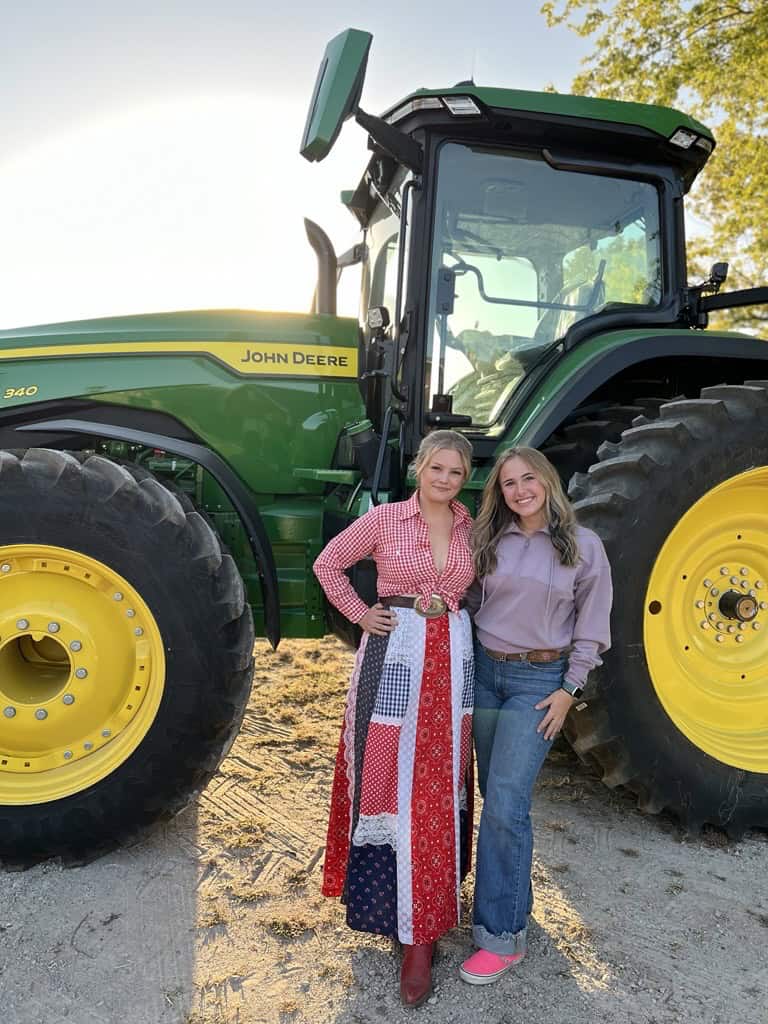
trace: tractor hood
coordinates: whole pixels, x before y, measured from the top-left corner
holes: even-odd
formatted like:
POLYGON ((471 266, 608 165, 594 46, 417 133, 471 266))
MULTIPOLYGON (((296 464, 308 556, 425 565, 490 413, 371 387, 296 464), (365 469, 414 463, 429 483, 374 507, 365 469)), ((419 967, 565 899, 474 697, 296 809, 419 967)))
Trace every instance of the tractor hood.
POLYGON ((232 310, 204 310, 139 315, 53 324, 0 331, 0 379, 8 375, 15 360, 33 360, 63 357, 120 356, 201 356, 222 364, 239 375, 262 374, 303 377, 357 377, 357 321, 331 316, 232 310))

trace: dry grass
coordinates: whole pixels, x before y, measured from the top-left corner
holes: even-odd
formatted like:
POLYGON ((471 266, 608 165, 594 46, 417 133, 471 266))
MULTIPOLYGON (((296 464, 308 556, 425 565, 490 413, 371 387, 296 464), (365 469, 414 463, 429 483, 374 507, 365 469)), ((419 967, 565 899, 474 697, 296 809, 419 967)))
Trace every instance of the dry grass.
POLYGON ((227 924, 230 919, 229 909, 225 901, 219 897, 205 904, 198 909, 196 924, 197 929, 208 929, 227 924))
POLYGON ((291 750, 291 760, 301 767, 318 768, 334 755, 344 707, 344 699, 353 662, 353 654, 334 639, 327 637, 319 640, 295 640, 275 654, 264 641, 257 643, 255 651, 256 661, 259 668, 251 705, 259 714, 281 727, 280 734, 268 732, 249 738, 255 747, 291 750), (305 756, 308 749, 318 753, 320 760, 305 756))
POLYGON ((223 822, 217 819, 212 819, 206 830, 208 838, 215 840, 232 849, 252 849, 259 846, 264 840, 267 833, 264 825, 249 818, 241 818, 233 821, 223 822))
POLYGON ((315 932, 314 921, 300 914, 290 913, 286 915, 273 917, 266 922, 267 929, 271 934, 283 938, 296 938, 306 933, 315 932))
POLYGON ((266 886, 250 880, 236 879, 228 883, 225 890, 228 897, 237 903, 246 904, 256 903, 277 897, 281 893, 274 887, 266 886))

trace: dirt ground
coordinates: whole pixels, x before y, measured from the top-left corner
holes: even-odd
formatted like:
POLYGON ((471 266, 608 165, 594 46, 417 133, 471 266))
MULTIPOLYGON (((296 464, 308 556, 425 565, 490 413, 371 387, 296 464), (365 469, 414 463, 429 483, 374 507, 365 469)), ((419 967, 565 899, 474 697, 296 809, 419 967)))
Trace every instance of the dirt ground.
POLYGON ((496 985, 474 988, 457 979, 456 965, 472 949, 468 920, 472 878, 467 879, 463 927, 441 940, 436 967, 436 993, 424 1008, 403 1010, 397 999, 397 963, 388 940, 360 937, 346 929, 340 905, 319 895, 326 809, 350 654, 335 641, 285 643, 276 654, 260 643, 254 692, 241 734, 215 780, 193 807, 137 845, 76 868, 50 862, 23 872, 0 872, 0 1019, 3 1024, 352 1024, 413 1019, 429 1022, 616 1024, 764 1024, 768 1019, 768 836, 757 832, 734 846, 716 832, 689 838, 668 818, 642 818, 627 795, 605 789, 563 748, 553 749, 535 796, 535 904, 529 956, 496 985))

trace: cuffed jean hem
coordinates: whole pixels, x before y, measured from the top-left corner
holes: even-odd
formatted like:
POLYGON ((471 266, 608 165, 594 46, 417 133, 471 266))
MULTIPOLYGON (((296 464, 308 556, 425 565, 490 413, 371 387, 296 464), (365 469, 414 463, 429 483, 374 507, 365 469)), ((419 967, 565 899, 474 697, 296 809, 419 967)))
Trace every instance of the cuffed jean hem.
POLYGON ((482 925, 473 924, 473 939, 477 947, 499 955, 513 955, 527 953, 527 927, 516 933, 504 933, 500 935, 494 935, 487 931, 482 925))

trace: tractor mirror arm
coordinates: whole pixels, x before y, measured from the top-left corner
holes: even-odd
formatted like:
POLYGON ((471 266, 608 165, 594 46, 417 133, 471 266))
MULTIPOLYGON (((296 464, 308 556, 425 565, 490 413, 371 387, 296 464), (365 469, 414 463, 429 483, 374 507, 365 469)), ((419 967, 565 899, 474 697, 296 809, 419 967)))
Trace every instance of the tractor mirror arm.
POLYGON ((355 119, 369 134, 376 144, 389 155, 415 173, 420 174, 423 167, 423 151, 421 145, 407 135, 378 117, 365 113, 362 109, 358 108, 355 113, 355 119))
POLYGON ((768 304, 768 287, 762 286, 701 297, 699 301, 699 309, 705 313, 715 310, 733 308, 761 304, 768 304))

